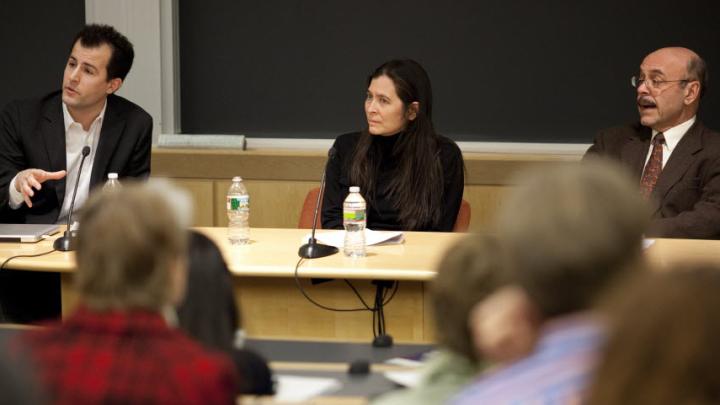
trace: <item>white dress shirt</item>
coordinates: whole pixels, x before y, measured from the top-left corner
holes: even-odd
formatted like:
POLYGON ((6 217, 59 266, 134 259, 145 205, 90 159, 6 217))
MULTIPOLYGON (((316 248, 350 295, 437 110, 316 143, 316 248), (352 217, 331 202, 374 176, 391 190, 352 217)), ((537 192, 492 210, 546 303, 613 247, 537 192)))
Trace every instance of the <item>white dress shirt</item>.
MULTIPOLYGON (((662 164, 662 168, 664 168, 672 152, 685 134, 696 121, 696 116, 693 116, 692 118, 682 123, 663 132, 665 142, 663 145, 662 164)), ((652 130, 652 136, 644 166, 646 166, 651 155, 653 146, 652 141, 659 132, 660 131, 652 130)))
MULTIPOLYGON (((82 150, 86 145, 91 147, 90 153, 85 160, 80 178, 74 209, 80 208, 87 199, 89 194, 90 180, 95 156, 107 104, 106 102, 98 116, 92 123, 88 131, 85 131, 80 123, 74 121, 67 108, 66 104, 62 103, 65 132, 66 156, 66 175, 65 179, 66 185, 64 198, 57 224, 66 222, 69 211, 78 170, 82 157, 82 150)), ((24 202, 22 193, 18 192, 15 187, 17 174, 9 186, 9 206, 13 209, 19 208, 24 202)))

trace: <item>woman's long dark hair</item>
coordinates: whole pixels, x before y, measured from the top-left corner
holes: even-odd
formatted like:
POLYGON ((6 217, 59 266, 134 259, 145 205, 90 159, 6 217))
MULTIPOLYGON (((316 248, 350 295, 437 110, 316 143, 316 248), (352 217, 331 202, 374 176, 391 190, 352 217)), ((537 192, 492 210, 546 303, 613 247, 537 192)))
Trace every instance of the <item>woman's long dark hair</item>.
MULTIPOLYGON (((368 87, 372 80, 381 76, 387 76, 394 84, 398 96, 402 101, 406 110, 411 103, 417 102, 419 106, 415 119, 410 121, 404 132, 400 134, 393 151, 393 158, 398 159, 398 165, 388 189, 393 207, 398 210, 400 223, 405 230, 417 230, 435 226, 440 223, 442 197, 444 186, 442 166, 440 159, 439 138, 434 129, 432 121, 432 91, 429 77, 420 64, 411 59, 388 61, 373 71, 367 81, 368 87)), ((372 136, 366 129, 361 135, 355 150, 350 169, 350 182, 360 187, 371 202, 376 194, 376 182, 379 163, 379 157, 369 152, 372 144, 372 136)))
POLYGON ((217 245, 205 235, 191 230, 189 239, 188 272, 188 281, 185 299, 177 310, 179 323, 179 327, 206 347, 232 354, 235 332, 239 325, 240 321, 234 293, 231 274, 217 245))

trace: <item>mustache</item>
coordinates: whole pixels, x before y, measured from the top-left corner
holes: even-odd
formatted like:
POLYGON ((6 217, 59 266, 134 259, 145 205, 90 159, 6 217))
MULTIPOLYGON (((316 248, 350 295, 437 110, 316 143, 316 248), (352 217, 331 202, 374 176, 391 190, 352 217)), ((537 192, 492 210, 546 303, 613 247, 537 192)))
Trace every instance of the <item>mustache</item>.
POLYGON ((637 104, 643 107, 654 107, 657 105, 654 99, 648 96, 642 96, 637 98, 637 104))

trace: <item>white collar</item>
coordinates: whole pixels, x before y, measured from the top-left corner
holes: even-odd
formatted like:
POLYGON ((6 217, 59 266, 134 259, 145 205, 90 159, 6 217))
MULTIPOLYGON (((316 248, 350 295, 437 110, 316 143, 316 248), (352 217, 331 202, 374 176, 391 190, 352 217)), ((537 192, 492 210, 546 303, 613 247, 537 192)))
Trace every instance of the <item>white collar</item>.
MULTIPOLYGON (((686 121, 674 127, 670 128, 663 132, 666 144, 669 150, 673 150, 677 144, 678 144, 685 134, 696 121, 696 116, 694 116, 686 121)), ((655 137, 659 131, 652 129, 652 137, 655 137)))
MULTIPOLYGON (((62 102, 62 106, 64 122, 65 130, 67 132, 70 126, 74 123, 76 123, 70 114, 68 109, 66 103, 62 102)), ((91 125, 91 127, 97 123, 101 123, 104 118, 104 115, 106 111, 107 103, 107 98, 103 107, 99 115, 95 119, 91 125)), ((82 124, 77 123, 78 125, 82 124)))

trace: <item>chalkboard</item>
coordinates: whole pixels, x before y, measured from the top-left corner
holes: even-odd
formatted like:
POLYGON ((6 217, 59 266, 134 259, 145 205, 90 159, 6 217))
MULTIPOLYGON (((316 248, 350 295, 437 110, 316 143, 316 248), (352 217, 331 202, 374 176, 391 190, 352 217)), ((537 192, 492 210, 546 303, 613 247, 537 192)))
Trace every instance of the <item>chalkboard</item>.
MULTIPOLYGON (((720 77, 720 3, 716 0, 682 2, 672 1, 636 2, 625 0, 544 2, 533 0, 459 0, 455 1, 387 0, 346 1, 328 0, 209 0, 179 2, 182 127, 184 133, 244 134, 253 137, 329 138, 364 127, 363 101, 368 73, 390 58, 409 57, 418 60, 430 74, 434 92, 434 121, 438 131, 462 141, 556 142, 589 143, 598 129, 636 120, 635 93, 629 82, 645 54, 662 46, 679 45, 693 49, 706 59, 712 76, 720 77)), ((709 126, 720 130, 720 95, 711 87, 703 101, 700 118, 709 126)))
POLYGON ((0 48, 3 56, 0 65, 0 110, 12 100, 38 97, 61 88, 64 67, 75 35, 82 29, 85 19, 84 0, 47 1, 43 0, 25 0, 21 1, 3 0, 0 3, 0 48))

